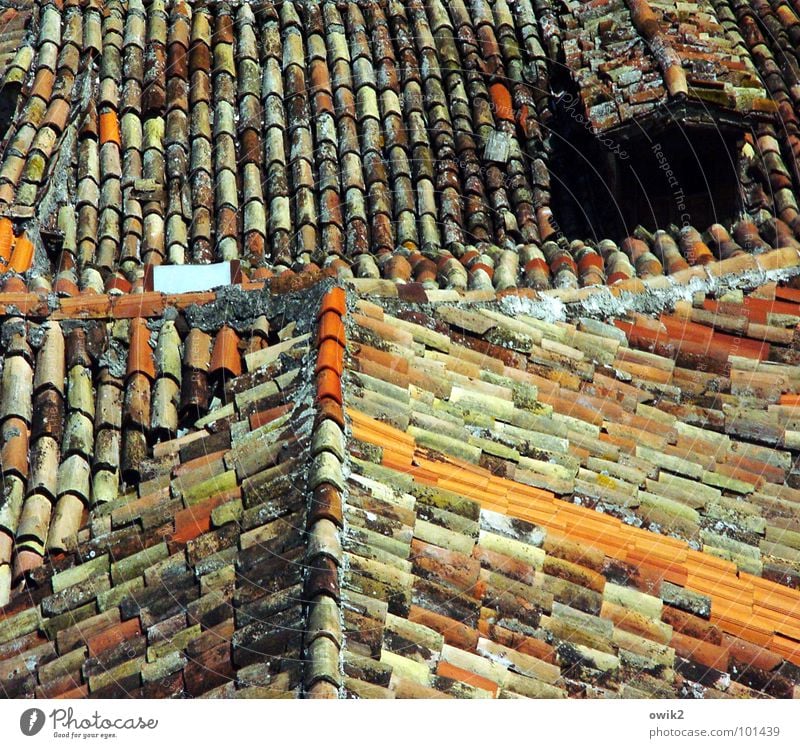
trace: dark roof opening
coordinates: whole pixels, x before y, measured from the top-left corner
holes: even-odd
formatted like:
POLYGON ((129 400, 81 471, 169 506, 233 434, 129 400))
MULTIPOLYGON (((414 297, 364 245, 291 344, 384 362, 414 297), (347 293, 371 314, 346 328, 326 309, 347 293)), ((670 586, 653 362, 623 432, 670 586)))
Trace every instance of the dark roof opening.
POLYGON ((742 208, 737 168, 737 147, 741 138, 742 130, 671 124, 659 130, 649 129, 632 138, 630 128, 625 138, 610 132, 596 134, 582 122, 578 111, 562 106, 552 136, 552 198, 554 211, 567 238, 622 239, 640 225, 651 231, 670 225, 703 227, 734 219, 742 208))

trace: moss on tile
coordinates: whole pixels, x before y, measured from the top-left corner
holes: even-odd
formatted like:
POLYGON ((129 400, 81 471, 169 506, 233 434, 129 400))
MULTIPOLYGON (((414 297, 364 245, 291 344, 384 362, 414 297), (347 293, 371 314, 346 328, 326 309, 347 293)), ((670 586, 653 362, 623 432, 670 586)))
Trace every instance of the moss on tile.
POLYGON ((54 575, 51 580, 54 594, 61 591, 61 590, 90 578, 96 575, 108 573, 110 569, 110 560, 108 554, 102 555, 78 565, 67 569, 54 575))
POLYGON ((165 541, 138 552, 126 558, 111 564, 111 576, 115 585, 119 585, 143 574, 146 569, 170 555, 165 541))

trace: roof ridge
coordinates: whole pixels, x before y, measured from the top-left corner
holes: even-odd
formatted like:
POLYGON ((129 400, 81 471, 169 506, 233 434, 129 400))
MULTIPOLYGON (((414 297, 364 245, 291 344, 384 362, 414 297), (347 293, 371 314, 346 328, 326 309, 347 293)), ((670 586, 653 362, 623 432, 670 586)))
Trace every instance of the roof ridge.
POLYGON ((306 561, 308 574, 305 587, 306 621, 304 634, 305 666, 304 683, 306 694, 313 698, 337 698, 342 682, 341 650, 342 646, 341 571, 343 561, 341 531, 343 525, 341 493, 344 489, 344 464, 347 458, 345 445, 342 386, 341 382, 345 342, 344 315, 346 311, 346 296, 343 288, 335 286, 322 297, 318 315, 317 354, 314 370, 316 377, 316 410, 312 435, 307 490, 309 497, 306 561))
POLYGON ((537 290, 526 288, 513 288, 502 291, 473 290, 461 291, 453 289, 429 290, 417 283, 404 283, 368 278, 335 279, 335 271, 328 269, 320 272, 290 273, 265 280, 249 280, 212 290, 168 294, 155 291, 127 294, 85 292, 75 296, 62 297, 40 291, 10 292, 0 290, 0 315, 22 316, 31 319, 124 319, 161 317, 167 309, 183 310, 216 302, 234 289, 246 293, 264 293, 274 296, 306 289, 331 279, 352 289, 361 296, 398 296, 409 301, 434 303, 438 300, 488 301, 496 299, 520 297, 543 302, 554 301, 580 309, 603 297, 609 298, 623 310, 636 307, 642 298, 665 307, 682 294, 737 289, 751 290, 769 282, 790 280, 800 274, 800 251, 793 247, 783 247, 756 255, 745 254, 684 269, 667 276, 653 276, 643 280, 635 278, 619 281, 611 286, 600 285, 572 288, 537 290))

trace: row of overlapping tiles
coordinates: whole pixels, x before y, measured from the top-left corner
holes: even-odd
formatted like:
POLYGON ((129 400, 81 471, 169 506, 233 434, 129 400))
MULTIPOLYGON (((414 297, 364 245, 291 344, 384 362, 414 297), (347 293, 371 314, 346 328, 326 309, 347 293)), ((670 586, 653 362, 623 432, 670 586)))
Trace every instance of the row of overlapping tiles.
MULTIPOLYGON (((578 371, 592 371, 591 357, 635 377, 640 376, 660 386, 663 393, 675 395, 675 386, 701 394, 704 389, 717 389, 717 401, 702 410, 666 403, 667 421, 707 418, 719 424, 727 417, 731 436, 748 436, 772 447, 792 447, 796 440, 791 403, 794 333, 791 325, 796 307, 791 289, 779 290, 786 301, 749 298, 742 304, 708 301, 696 308, 679 304, 678 315, 663 315, 658 321, 639 316, 619 323, 632 347, 620 346, 618 339, 581 333, 576 336, 587 347, 582 351, 569 344, 574 334, 567 328, 532 329, 527 323, 503 320, 510 333, 519 333, 522 347, 542 344, 552 362, 564 355, 578 371), (706 373, 693 371, 701 363, 706 373)), ((86 399, 109 399, 108 385, 119 395, 122 384, 136 378, 134 390, 145 392, 145 382, 155 386, 151 412, 127 399, 122 416, 105 416, 113 427, 119 419, 140 429, 175 431, 179 413, 193 406, 203 412, 209 405, 208 381, 242 372, 241 340, 231 328, 222 326, 212 341, 200 330, 178 334, 170 323, 163 328, 163 340, 156 345, 154 362, 149 330, 141 318, 111 324, 96 322, 70 329, 68 337, 70 351, 65 352, 58 322, 48 322, 51 333, 38 342, 41 365, 35 363, 22 318, 7 321, 9 339, 17 342, 7 348, 5 416, 15 416, 13 445, 8 439, 9 464, 26 476, 25 451, 17 448, 27 443, 34 411, 43 418, 42 406, 33 407, 35 397, 49 401, 64 393, 63 375, 79 364, 90 374, 86 399), (103 382, 95 381, 97 364, 110 340, 129 344, 124 376, 105 376, 103 382), (184 361, 160 361, 177 343, 184 345, 184 361), (172 401, 177 391, 182 397, 178 408, 172 401)), ((770 484, 786 476, 786 455, 759 459, 756 446, 739 445, 722 460, 708 479, 719 484, 722 475, 754 484, 771 475, 770 484)), ((614 419, 620 407, 594 398, 589 387, 571 406, 585 405, 596 410, 594 414, 579 411, 596 430, 602 422, 602 412, 614 419)), ((248 351, 267 344, 263 319, 261 329, 252 329, 248 351)), ((540 383, 544 405, 559 402, 556 388, 540 383)), ((57 418, 46 428, 35 426, 36 437, 53 428, 61 434, 61 421, 57 418)), ((617 391, 641 400, 642 395, 617 382, 617 391)), ((624 436, 618 427, 602 437, 606 442, 624 436)), ((76 406, 69 408, 91 420, 93 410, 76 406)), ((642 441, 643 447, 666 447, 658 438, 642 441)), ((602 396, 606 380, 603 372, 593 387, 602 396)), ((491 338, 502 338, 503 324, 488 332, 491 338)), ((153 314, 164 308, 164 296, 157 307, 138 310, 153 314)), ((680 459, 679 445, 672 444, 671 455, 680 459)), ((402 333, 380 329, 387 339, 402 333)), ((684 467, 693 476, 698 467, 684 467)), ((39 326, 30 323, 29 331, 35 332, 39 326)), ((476 329, 492 324, 484 320, 476 329)), ((83 380, 75 378, 76 391, 83 380)))
MULTIPOLYGON (((599 327, 601 335, 592 335, 589 321, 579 331, 502 318, 476 318, 470 311, 460 315, 461 323, 485 332, 494 341, 517 335, 518 352, 535 347, 546 363, 570 362, 574 378, 559 385, 534 377, 541 407, 582 417, 584 435, 599 435, 603 448, 592 455, 597 460, 631 449, 630 434, 637 434, 639 454, 649 450, 653 460, 685 477, 704 479, 711 490, 737 488, 763 502, 764 490, 774 493, 793 468, 787 449, 797 442, 792 406, 794 333, 791 326, 796 308, 791 289, 778 292, 786 301, 749 298, 742 304, 707 301, 699 308, 679 304, 678 315, 664 315, 657 321, 640 316, 618 323, 626 335, 599 327), (651 396, 602 370, 609 365, 648 384, 644 392, 667 395, 658 414, 641 401, 651 396), (711 389, 715 399, 697 407, 685 395, 701 396, 711 389), (710 422, 729 435, 718 436, 691 426, 710 422), (579 380, 595 372, 593 358, 601 364, 601 372, 590 383, 579 380), (707 458, 698 462, 696 444, 708 445, 707 458), (677 403, 678 387, 685 397, 677 403)), ((241 355, 266 345, 266 319, 252 329, 246 348, 232 328, 222 326, 212 340, 200 330, 177 332, 171 322, 162 327, 153 350, 150 330, 141 319, 73 326, 68 333, 66 351, 59 323, 48 322, 42 338, 37 325, 13 318, 6 323, 8 341, 3 378, 5 478, 18 485, 13 496, 79 496, 83 503, 101 502, 113 494, 121 472, 135 479, 135 455, 146 449, 147 433, 174 433, 182 414, 207 410, 220 379, 240 374, 243 364, 241 355), (50 463, 59 464, 59 448, 75 462, 75 474, 59 488, 50 463), (121 343, 125 373, 112 373, 111 360, 101 361, 107 346, 121 343), (88 463, 96 486, 78 490, 90 473, 88 463), (36 360, 27 338, 38 335, 36 360), (183 360, 172 360, 180 344, 184 349, 183 360), (123 384, 138 397, 122 397, 123 384)), ((584 485, 592 470, 585 460, 579 476, 576 461, 562 460, 565 464, 550 467, 537 479, 552 487, 577 478, 584 485)), ((387 340, 408 339, 407 332, 382 326, 378 332, 387 340)), ((40 554, 49 529, 45 526, 29 533, 40 554)), ((640 478, 639 473, 618 469, 615 479, 640 478)), ((789 550, 769 537, 772 553, 789 550)), ((71 524, 79 520, 79 504, 74 502, 71 524)), ((3 520, 12 538, 17 530, 9 519, 3 520)), ((545 469, 540 459, 532 472, 545 469)), ((508 362, 521 361, 517 352, 508 362)))
MULTIPOLYGON (((564 346, 564 330, 550 329, 552 344, 541 349, 558 352, 572 366, 548 365, 559 372, 561 391, 549 380, 503 364, 496 349, 470 350, 434 329, 432 318, 423 326, 392 319, 380 320, 381 310, 363 307, 371 316, 356 318, 363 328, 353 345, 359 388, 351 403, 356 435, 381 445, 383 465, 480 500, 483 506, 568 532, 646 570, 645 581, 654 575, 710 595, 715 622, 797 658, 796 592, 736 569, 762 574, 762 559, 774 552, 790 570, 796 557, 796 492, 781 484, 791 463, 788 452, 748 444, 724 434, 681 423, 680 406, 673 413, 643 404, 643 390, 634 391, 644 381, 668 386, 654 355, 648 364, 634 364, 627 406, 637 414, 625 414, 610 380, 588 397, 570 383, 590 339, 564 346), (646 519, 657 520, 673 537, 631 528, 617 518, 556 501, 553 491, 570 500, 574 496, 646 519), (701 519, 705 515, 747 528, 763 541, 754 547, 713 531, 701 519), (448 471, 419 452, 427 448, 450 454, 448 471), (383 351, 369 345, 375 332, 390 341, 383 351), (394 425, 387 427, 357 413, 360 407, 394 425), (705 448, 718 460, 717 464, 694 461, 705 448), (725 469, 725 453, 731 456, 732 470, 725 469)), ((753 343, 749 365, 740 369, 739 394, 745 399, 768 382, 755 371, 761 349, 753 343)), ((481 312, 472 320, 444 309, 441 317, 463 329, 484 322, 484 330, 494 329, 492 312, 481 312)), ((505 331, 532 336, 549 326, 519 316, 505 331)), ((780 388, 774 378, 768 398, 779 409, 780 388)), ((746 427, 747 415, 737 436, 751 437, 757 429, 746 427)), ((785 436, 773 439, 774 446, 790 447, 785 436)), ((624 370, 624 357, 635 352, 627 348, 619 359, 624 370)), ((792 366, 774 368, 791 376, 792 366)), ((784 379, 782 386, 792 392, 795 386, 784 379)), ((607 343, 617 337, 606 329, 607 343)))
MULTIPOLYGON (((438 691, 455 696, 599 697, 687 696, 697 687, 708 696, 797 696, 797 668, 785 659, 793 656, 729 633, 708 611, 715 606, 710 598, 652 573, 632 555, 625 563, 592 539, 566 528, 579 527, 588 509, 563 514, 570 522, 521 521, 515 506, 498 513, 484 506, 484 491, 463 487, 465 470, 438 457, 426 462, 418 452, 413 460, 425 468, 391 467, 392 461, 376 462, 356 445, 364 460, 355 457, 345 500, 346 519, 344 592, 345 650, 345 692, 362 697, 430 697, 438 691)), ((397 436, 396 432, 381 434, 381 423, 372 430, 366 422, 354 431, 378 446, 397 436)), ((701 563, 697 566, 710 574, 717 568, 701 563)), ((535 504, 517 492, 519 503, 535 504)), ((641 532, 644 546, 649 533, 641 532)))
MULTIPOLYGON (((439 219, 448 244, 463 238, 466 223, 487 240, 492 213, 498 213, 498 236, 504 237, 508 227, 530 241, 538 238, 531 186, 524 170, 512 112, 496 115, 514 144, 510 167, 515 173, 513 199, 496 164, 488 164, 491 185, 486 185, 473 132, 495 125, 489 86, 481 79, 469 80, 470 93, 482 97, 473 112, 458 66, 448 73, 460 86, 444 88, 433 33, 449 34, 450 46, 440 45, 448 60, 460 58, 446 5, 396 2, 362 7, 352 2, 341 11, 336 4, 204 4, 144 2, 78 3, 41 2, 35 55, 20 53, 20 64, 33 65, 35 80, 18 115, 18 126, 0 169, 0 201, 7 206, 33 208, 71 116, 79 112, 77 200, 58 213, 66 251, 82 270, 85 263, 111 269, 146 262, 207 261, 213 257, 263 259, 267 236, 274 264, 289 265, 295 257, 319 256, 321 248, 335 256, 364 254, 367 271, 377 270, 369 249, 381 256, 399 247, 442 246, 439 219), (479 209, 462 214, 454 128, 465 133, 459 142, 460 156, 470 162, 471 194, 479 209), (82 103, 73 113, 73 90, 85 72, 98 75, 99 85, 86 112, 82 103), (430 134, 422 100, 423 86, 438 93, 430 134), (321 176, 318 186, 312 177, 312 162, 321 176), (242 242, 236 212, 243 211, 242 242), (242 168, 241 200, 236 178, 242 168), (443 195, 437 207, 434 191, 443 195)), ((531 50, 501 47, 496 42, 485 50, 497 75, 502 76, 504 55, 510 55, 516 85, 524 88, 521 60, 531 50)), ((475 18, 458 2, 456 20, 470 29, 477 22, 483 36, 494 36, 493 13, 485 8, 475 18)), ((514 20, 504 3, 496 8, 503 32, 514 34, 514 20)), ((481 49, 468 45, 462 50, 480 60, 481 49)), ((63 257, 59 270, 70 275, 69 257, 63 257)))
MULTIPOLYGON (((335 579, 326 563, 332 525, 342 517, 331 486, 315 484, 313 503, 306 498, 305 455, 330 450, 332 423, 343 424, 340 399, 304 398, 305 372, 313 373, 317 356, 306 332, 280 314, 271 321, 276 344, 251 347, 243 358, 250 371, 230 379, 226 386, 227 405, 216 407, 183 436, 160 441, 149 438, 134 487, 83 514, 78 532, 64 539, 65 551, 51 550, 39 565, 17 570, 27 583, 0 614, 0 669, 5 695, 74 696, 289 696, 299 694, 305 673, 309 689, 337 678, 303 666, 304 647, 311 651, 308 662, 321 663, 325 644, 317 642, 336 620, 329 592, 335 579), (304 642, 309 625, 318 632, 304 642), (301 601, 308 600, 308 621, 301 601)), ((160 375, 166 355, 180 361, 177 340, 173 352, 160 348, 138 362, 160 375)), ((235 348, 228 352, 240 374, 242 362, 235 348)))
MULTIPOLYGON (((536 391, 515 388, 505 404, 499 403, 502 374, 514 376, 495 348, 470 351, 445 334, 422 311, 408 314, 418 324, 389 317, 371 303, 362 303, 351 327, 350 351, 355 368, 346 374, 346 411, 352 422, 351 475, 345 496, 345 693, 360 697, 457 696, 672 695, 694 694, 740 696, 758 691, 783 697, 795 695, 800 633, 795 624, 800 597, 796 591, 743 572, 713 553, 694 550, 683 540, 627 525, 620 519, 557 499, 553 493, 516 481, 498 458, 525 461, 498 433, 500 421, 545 451, 558 440, 513 416, 515 408, 536 413, 536 391), (459 420, 479 427, 473 432, 458 428, 459 420), (393 425, 406 415, 404 429, 393 425)), ((478 323, 466 310, 446 309, 442 316, 462 330, 478 323)), ((516 384, 532 379, 517 367, 516 384)), ((611 327, 604 334, 620 341, 611 327)))

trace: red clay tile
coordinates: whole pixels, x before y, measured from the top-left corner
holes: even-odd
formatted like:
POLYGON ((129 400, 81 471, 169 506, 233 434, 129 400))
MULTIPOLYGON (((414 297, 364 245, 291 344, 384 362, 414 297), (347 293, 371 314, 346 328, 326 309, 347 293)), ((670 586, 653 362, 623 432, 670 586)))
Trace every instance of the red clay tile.
POLYGON ((191 506, 176 513, 174 518, 175 530, 171 537, 172 544, 183 545, 209 531, 211 527, 210 518, 212 511, 221 504, 234 499, 240 495, 240 489, 236 488, 232 491, 222 492, 212 496, 200 503, 191 506))
POLYGON ((341 377, 344 363, 344 348, 338 341, 331 339, 325 339, 319 347, 318 357, 315 370, 317 374, 326 369, 333 371, 337 376, 341 377))
POLYGON ((110 316, 112 306, 110 297, 106 295, 83 293, 79 295, 60 299, 58 310, 53 313, 52 318, 57 319, 88 318, 101 318, 110 316))
POLYGON ((383 265, 383 273, 386 278, 394 281, 398 280, 406 282, 411 278, 412 269, 407 259, 401 255, 394 255, 383 265))
POLYGON ((112 313, 115 318, 122 319, 128 318, 161 316, 165 308, 165 298, 163 294, 156 292, 145 292, 143 293, 133 293, 113 298, 112 304, 112 313))
POLYGON ((694 639, 700 639, 715 644, 720 644, 722 633, 718 627, 699 617, 670 606, 665 606, 662 611, 661 619, 672 626, 674 630, 694 639))
POLYGON ((209 335, 197 328, 191 329, 186 337, 184 345, 184 362, 186 366, 203 372, 207 371, 210 363, 211 349, 211 339, 209 335))
POLYGON ((391 324, 364 314, 355 314, 351 317, 357 324, 373 332, 382 339, 398 343, 404 346, 411 346, 413 342, 412 334, 404 330, 399 329, 391 324))
POLYGON ((334 685, 325 681, 318 681, 312 685, 308 692, 308 697, 311 699, 326 699, 333 700, 339 698, 339 689, 334 685))
POLYGON ((120 294, 122 295, 130 293, 132 287, 130 282, 127 279, 120 275, 111 275, 106 282, 105 287, 106 292, 110 294, 120 294))
POLYGON ((414 538, 411 545, 412 552, 411 556, 416 575, 435 579, 439 582, 464 592, 471 590, 477 582, 480 572, 480 563, 478 559, 472 558, 461 553, 436 546, 414 538))
POLYGON ((371 361, 389 369, 404 374, 408 374, 408 360, 402 357, 394 355, 388 352, 363 344, 358 344, 354 346, 354 352, 357 359, 371 361))
POLYGON ((23 549, 18 551, 14 559, 13 578, 15 582, 21 579, 27 571, 40 567, 43 563, 43 557, 39 554, 31 550, 23 549))
POLYGON ((89 693, 88 688, 88 684, 85 684, 60 694, 53 698, 60 699, 83 699, 88 697, 89 693))
POLYGON ((337 341, 342 347, 345 343, 345 331, 341 316, 335 311, 328 311, 321 316, 319 324, 318 341, 321 343, 326 340, 331 339, 337 341))
POLYGON ((11 220, 5 217, 0 217, 0 270, 4 271, 11 258, 12 253, 15 241, 13 230, 13 224, 11 220))
POLYGON ((609 275, 607 279, 607 285, 612 285, 618 282, 628 280, 631 278, 626 272, 617 271, 609 275))
POLYGON ((250 276, 251 280, 263 280, 265 281, 273 277, 274 275, 273 271, 269 268, 265 266, 261 266, 250 270, 250 276))
POLYGON ((724 672, 728 671, 730 656, 726 648, 688 636, 679 632, 674 632, 669 645, 675 649, 676 654, 710 668, 716 669, 724 672))
POLYGON ((437 667, 437 675, 457 681, 488 691, 494 695, 498 694, 499 686, 495 682, 466 670, 462 669, 441 660, 437 667))
POLYGON ((20 276, 14 275, 9 275, 2 284, 2 293, 5 294, 11 293, 12 294, 23 294, 27 293, 27 286, 24 280, 20 276))
POLYGON ((408 616, 411 622, 422 624, 442 634, 446 643, 466 651, 476 651, 480 636, 478 631, 461 622, 438 613, 426 609, 416 605, 411 605, 408 616))
POLYGON ((41 127, 49 127, 59 134, 64 130, 68 119, 71 107, 69 102, 62 98, 57 98, 52 100, 47 110, 45 117, 41 123, 41 127))
POLYGON ((80 674, 77 667, 74 672, 65 674, 50 680, 37 687, 36 694, 38 698, 61 698, 64 693, 73 692, 80 687, 80 674))
POLYGON ((110 142, 121 145, 120 132, 117 114, 114 110, 100 113, 99 122, 99 132, 101 145, 110 142))
POLYGON ((67 297, 78 296, 80 292, 78 285, 68 277, 62 276, 57 278, 53 286, 53 292, 60 297, 67 297))
POLYGON ((334 312, 341 317, 345 315, 346 311, 346 294, 342 287, 337 286, 333 288, 324 295, 319 309, 318 317, 322 317, 326 312, 334 312))
POLYGON ((329 397, 341 406, 343 402, 342 397, 341 378, 332 369, 323 369, 317 376, 317 399, 321 401, 329 397))
POLYGON ((240 339, 236 332, 230 327, 226 325, 220 329, 215 338, 208 373, 213 374, 224 370, 234 377, 239 376, 242 372, 242 359, 239 349, 240 339))
POLYGON ((321 519, 328 519, 341 527, 343 523, 342 505, 341 494, 331 483, 322 483, 315 488, 313 497, 311 501, 307 522, 307 526, 310 527, 317 521, 321 519))
POLYGON ((519 633, 491 623, 482 617, 478 622, 478 630, 483 636, 512 649, 531 656, 553 665, 557 664, 555 649, 544 641, 519 633))
POLYGON ((271 422, 292 410, 293 404, 288 402, 287 404, 256 412, 249 416, 250 427, 254 430, 266 424, 271 422))
POLYGON ((46 102, 50 100, 53 88, 55 78, 55 74, 51 71, 44 67, 38 69, 31 88, 30 97, 39 96, 46 102))
POLYGON ((501 120, 514 122, 514 113, 512 99, 507 87, 503 84, 498 82, 490 85, 490 93, 492 100, 493 107, 496 117, 501 120))
POLYGON ((90 657, 95 657, 103 652, 113 648, 122 643, 142 634, 140 619, 136 617, 115 625, 108 629, 88 639, 87 644, 90 657))
POLYGON ((191 306, 196 305, 201 306, 215 301, 217 297, 216 292, 212 291, 201 291, 179 294, 172 294, 164 295, 163 300, 164 306, 170 306, 179 309, 186 309, 191 306))
POLYGON ((228 449, 226 448, 204 454, 200 456, 181 463, 173 469, 172 474, 175 478, 207 466, 223 457, 227 453, 228 449))
POLYGON ((604 264, 601 256, 594 252, 585 252, 581 257, 578 263, 578 269, 581 274, 586 272, 592 268, 602 271, 604 270, 604 264))
POLYGON ((328 397, 320 400, 317 404, 317 413, 315 417, 315 423, 317 424, 324 420, 328 419, 333 420, 340 428, 345 429, 345 421, 343 408, 341 403, 336 401, 334 398, 328 397))
POLYGON ((716 472, 732 478, 753 484, 756 488, 760 488, 767 479, 761 471, 756 472, 750 471, 734 465, 717 463, 715 466, 716 472))
POLYGON ((722 645, 736 661, 744 665, 751 666, 767 671, 772 671, 781 665, 783 657, 764 647, 727 634, 723 634, 722 645))
POLYGON ((357 357, 356 362, 358 371, 382 380, 396 385, 404 389, 408 388, 411 379, 408 373, 398 369, 391 368, 370 360, 357 357))
POLYGON ((13 203, 16 192, 16 188, 14 184, 7 182, 0 185, 0 205, 8 205, 13 203))
POLYGON ((128 376, 137 373, 145 374, 150 380, 155 379, 156 373, 153 351, 150 345, 150 331, 143 318, 134 318, 131 322, 127 371, 128 376))
POLYGON ((0 452, 0 465, 2 465, 3 474, 13 473, 27 480, 28 472, 28 454, 29 432, 26 422, 20 418, 10 417, 2 423, 2 448, 0 452))

